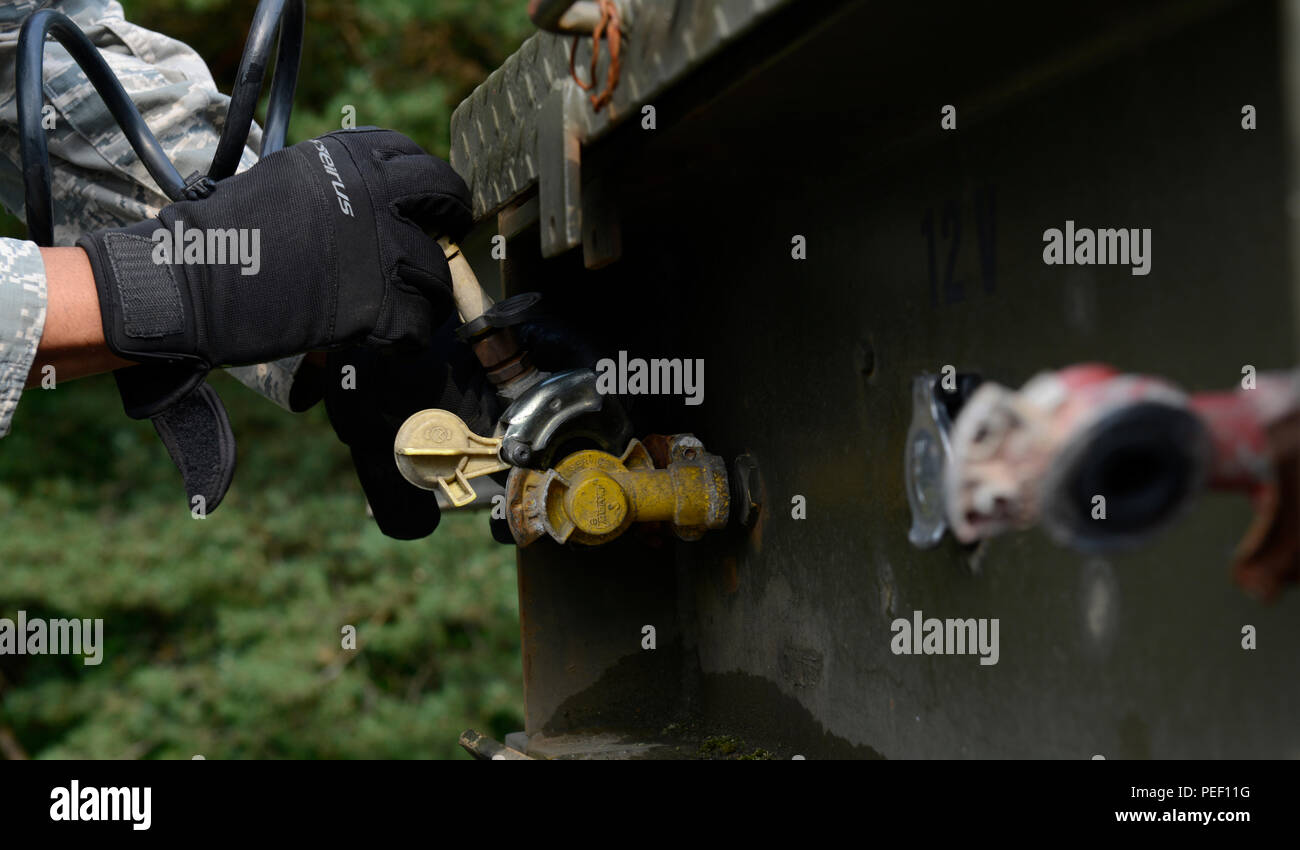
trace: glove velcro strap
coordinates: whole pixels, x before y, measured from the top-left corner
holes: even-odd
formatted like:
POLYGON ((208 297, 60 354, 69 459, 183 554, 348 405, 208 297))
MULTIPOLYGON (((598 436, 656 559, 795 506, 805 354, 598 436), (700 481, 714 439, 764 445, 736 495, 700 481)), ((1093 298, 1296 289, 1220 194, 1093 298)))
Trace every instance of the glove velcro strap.
POLYGON ((183 273, 169 263, 156 261, 154 233, 162 227, 158 220, 148 220, 125 229, 87 234, 77 244, 86 251, 92 267, 99 298, 106 342, 113 353, 125 359, 141 362, 159 361, 186 362, 193 368, 209 368, 197 354, 201 318, 195 311, 183 273))
POLYGON ((191 363, 150 362, 117 370, 114 374, 125 412, 133 419, 151 418, 184 398, 202 384, 208 371, 191 363))
POLYGON ((155 262, 153 233, 162 225, 154 219, 123 230, 91 233, 77 242, 87 253, 92 266, 99 297, 105 338, 110 350, 119 357, 143 364, 116 372, 119 387, 127 413, 134 418, 149 418, 194 390, 208 373, 209 365, 196 355, 192 326, 198 327, 185 283, 170 264, 155 262))
POLYGON ((110 232, 104 235, 104 247, 117 287, 120 316, 122 333, 133 340, 155 339, 186 332, 185 312, 180 290, 170 265, 154 262, 154 242, 150 238, 130 233, 110 232))
POLYGON ((235 441, 225 408, 216 392, 204 382, 183 398, 152 418, 152 423, 181 474, 190 500, 191 510, 205 514, 212 511, 220 504, 232 481, 236 463, 235 441))

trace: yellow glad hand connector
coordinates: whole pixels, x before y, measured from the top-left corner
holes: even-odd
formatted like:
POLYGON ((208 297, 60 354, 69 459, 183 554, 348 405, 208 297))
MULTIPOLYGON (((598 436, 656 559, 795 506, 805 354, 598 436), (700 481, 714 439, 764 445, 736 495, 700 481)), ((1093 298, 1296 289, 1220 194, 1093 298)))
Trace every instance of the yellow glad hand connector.
POLYGON ((622 535, 633 523, 663 522, 682 540, 697 540, 708 530, 722 529, 728 522, 731 501, 728 473, 721 457, 707 453, 699 440, 688 434, 654 438, 662 448, 658 462, 644 443, 633 439, 621 456, 587 448, 567 455, 550 470, 515 469, 511 474, 506 492, 507 520, 516 542, 523 547, 547 535, 559 543, 573 542, 591 546, 607 543, 622 535))
POLYGON ((441 489, 454 507, 461 507, 474 501, 477 496, 469 480, 508 469, 509 465, 498 460, 498 451, 501 440, 477 435, 456 414, 440 409, 428 409, 414 414, 404 422, 395 439, 394 452, 397 465, 404 478, 416 486, 428 490, 441 489))

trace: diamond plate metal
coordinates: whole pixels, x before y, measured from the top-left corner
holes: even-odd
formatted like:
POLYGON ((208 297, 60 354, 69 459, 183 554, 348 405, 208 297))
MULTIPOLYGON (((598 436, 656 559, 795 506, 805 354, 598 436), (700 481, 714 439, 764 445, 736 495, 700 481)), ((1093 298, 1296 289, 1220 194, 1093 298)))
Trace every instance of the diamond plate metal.
MULTIPOLYGON (((451 163, 470 185, 476 220, 491 215, 537 183, 543 164, 538 153, 542 106, 553 88, 568 86, 580 92, 568 73, 572 37, 540 32, 530 38, 457 107, 452 117, 451 163)), ((737 38, 774 11, 793 0, 620 0, 619 5, 626 35, 621 80, 610 105, 597 114, 583 98, 578 131, 581 143, 589 143, 623 121, 639 115, 641 106, 663 92, 731 40, 737 38)), ((576 62, 582 74, 589 68, 592 47, 589 37, 580 40, 576 62)), ((607 59, 597 71, 603 80, 607 59)))

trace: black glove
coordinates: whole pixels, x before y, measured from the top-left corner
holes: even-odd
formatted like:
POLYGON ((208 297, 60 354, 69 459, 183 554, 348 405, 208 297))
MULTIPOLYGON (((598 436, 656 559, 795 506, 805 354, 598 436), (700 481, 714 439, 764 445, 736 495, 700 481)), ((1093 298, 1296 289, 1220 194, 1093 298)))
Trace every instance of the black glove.
POLYGON ((97 286, 107 344, 117 356, 150 365, 122 371, 118 379, 128 414, 138 418, 156 415, 187 396, 214 367, 257 363, 311 350, 361 344, 423 348, 452 309, 450 273, 441 249, 426 232, 460 238, 471 225, 468 189, 449 166, 397 132, 367 128, 330 133, 269 155, 248 171, 220 181, 206 199, 172 203, 155 218, 127 228, 92 232, 78 242, 89 254, 97 286), (226 249, 233 244, 248 249, 234 258, 226 249))
POLYGON ((450 323, 435 336, 433 345, 418 353, 361 348, 331 352, 323 379, 326 410, 339 439, 350 447, 354 465, 377 524, 384 534, 401 540, 422 538, 436 530, 440 516, 435 493, 415 487, 401 476, 394 459, 394 440, 401 425, 410 415, 427 408, 441 408, 458 414, 475 433, 490 437, 499 413, 495 392, 468 346, 455 339, 450 323), (344 366, 352 366, 355 371, 346 373, 345 381, 344 366))

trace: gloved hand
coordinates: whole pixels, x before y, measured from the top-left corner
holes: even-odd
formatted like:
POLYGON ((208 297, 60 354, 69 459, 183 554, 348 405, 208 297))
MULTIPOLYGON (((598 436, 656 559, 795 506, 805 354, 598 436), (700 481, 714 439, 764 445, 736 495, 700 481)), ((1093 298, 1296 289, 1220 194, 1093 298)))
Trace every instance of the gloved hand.
POLYGON ((459 239, 472 225, 467 187, 451 167, 396 131, 367 128, 332 132, 269 155, 248 171, 220 181, 209 197, 165 206, 158 217, 126 228, 92 232, 78 242, 91 258, 108 346, 118 357, 150 365, 119 371, 119 384, 129 416, 150 417, 188 396, 214 367, 258 363, 302 352, 359 344, 422 349, 452 309, 450 273, 442 251, 426 231, 459 239))
POLYGON ((433 345, 417 353, 361 348, 331 352, 322 379, 327 413, 339 439, 350 447, 355 469, 379 528, 387 536, 405 540, 421 538, 435 531, 441 517, 434 492, 415 487, 404 479, 395 464, 393 446, 398 429, 410 415, 427 408, 441 408, 458 414, 475 433, 490 436, 500 411, 494 389, 468 346, 454 338, 452 321, 435 334, 433 345))

